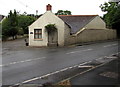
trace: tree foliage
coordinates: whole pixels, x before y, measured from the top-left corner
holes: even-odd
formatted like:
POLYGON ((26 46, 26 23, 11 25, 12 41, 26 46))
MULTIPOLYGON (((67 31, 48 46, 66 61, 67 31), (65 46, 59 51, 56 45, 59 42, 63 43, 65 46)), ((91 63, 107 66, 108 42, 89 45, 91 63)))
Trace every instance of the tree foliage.
POLYGON ((16 36, 18 32, 17 28, 18 26, 17 13, 15 9, 13 13, 11 10, 8 16, 2 23, 2 35, 4 39, 4 37, 8 37, 12 36, 13 38, 14 39, 15 39, 15 35, 16 36))
POLYGON ((120 29, 120 5, 114 14, 114 17, 112 21, 112 28, 119 29, 120 29))
POLYGON ((104 3, 104 4, 100 6, 102 11, 107 13, 103 16, 103 20, 104 19, 106 23, 109 28, 112 28, 112 25, 114 21, 114 17, 117 15, 115 14, 119 12, 117 12, 118 10, 118 4, 114 2, 107 2, 109 3, 104 3))
POLYGON ((18 26, 23 29, 24 33, 27 34, 28 34, 28 26, 33 23, 36 19, 36 18, 32 16, 20 15, 18 17, 18 26))
POLYGON ((17 12, 16 11, 15 9, 14 12, 10 11, 7 17, 6 16, 6 20, 5 18, 4 21, 2 23, 2 36, 3 40, 7 38, 8 37, 13 37, 14 40, 15 38, 15 36, 18 35, 28 34, 28 26, 36 20, 37 19, 33 16, 22 14, 22 15, 17 12))
POLYGON ((109 3, 105 3, 102 5, 100 7, 103 12, 107 12, 106 13, 103 17, 103 19, 104 19, 106 23, 108 28, 110 28, 117 29, 118 35, 118 37, 120 37, 119 33, 120 23, 120 4, 119 6, 117 2, 107 2, 109 3))
POLYGON ((62 10, 58 10, 56 14, 55 12, 55 15, 72 15, 71 12, 72 11, 64 10, 66 11, 62 10))
POLYGON ((58 29, 56 28, 55 24, 49 24, 45 26, 45 28, 48 32, 50 34, 58 29))

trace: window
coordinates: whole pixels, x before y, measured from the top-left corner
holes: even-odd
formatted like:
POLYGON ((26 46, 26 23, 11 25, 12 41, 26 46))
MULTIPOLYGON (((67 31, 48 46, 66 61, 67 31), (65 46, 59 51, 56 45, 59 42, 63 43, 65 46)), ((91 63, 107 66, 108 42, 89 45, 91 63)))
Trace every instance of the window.
POLYGON ((42 39, 42 29, 34 29, 34 39, 42 39))

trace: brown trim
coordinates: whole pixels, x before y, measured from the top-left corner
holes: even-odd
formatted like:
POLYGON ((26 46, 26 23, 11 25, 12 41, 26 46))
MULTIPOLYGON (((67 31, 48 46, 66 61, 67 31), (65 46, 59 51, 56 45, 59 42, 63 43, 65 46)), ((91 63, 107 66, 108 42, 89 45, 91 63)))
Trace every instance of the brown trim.
POLYGON ((39 38, 38 38, 40 34, 41 36, 42 37, 42 30, 43 29, 34 29, 34 37, 35 40, 41 40, 43 38, 39 38), (37 32, 36 34, 35 30, 36 32, 37 30, 40 31, 41 31, 41 32, 37 32), (37 35, 36 39, 35 36, 35 35, 37 35))
POLYGON ((37 40, 37 38, 33 40, 38 41, 42 41, 44 39, 40 38, 42 39, 38 38, 37 40))

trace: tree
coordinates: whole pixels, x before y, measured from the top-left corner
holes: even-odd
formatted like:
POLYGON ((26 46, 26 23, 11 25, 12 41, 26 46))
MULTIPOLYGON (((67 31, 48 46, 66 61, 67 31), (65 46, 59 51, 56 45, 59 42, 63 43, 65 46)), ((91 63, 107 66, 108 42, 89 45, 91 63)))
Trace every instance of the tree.
POLYGON ((62 10, 58 10, 56 14, 55 12, 55 15, 71 15, 71 11, 65 10, 66 11, 62 10))
POLYGON ((103 20, 104 19, 106 23, 108 28, 112 28, 112 23, 117 9, 117 4, 114 2, 107 2, 109 3, 104 3, 104 4, 100 6, 102 11, 104 12, 108 12, 103 16, 103 20))
POLYGON ((28 34, 28 26, 36 20, 36 18, 32 15, 29 16, 24 14, 21 15, 21 13, 20 15, 18 11, 17 13, 15 9, 13 13, 10 9, 9 15, 8 13, 8 17, 6 17, 6 18, 2 23, 2 37, 3 39, 7 39, 7 38, 12 36, 14 40, 16 38, 14 37, 18 35, 22 35, 25 34, 23 33, 28 34))
POLYGON ((2 39, 5 40, 10 36, 8 35, 9 33, 8 34, 9 30, 9 25, 10 25, 7 17, 4 21, 3 19, 2 26, 2 39))
POLYGON ((107 2, 109 3, 105 3, 102 5, 100 7, 103 12, 107 12, 106 13, 103 17, 103 18, 106 23, 108 28, 111 28, 116 29, 118 34, 117 34, 119 38, 120 36, 119 34, 120 30, 119 32, 120 24, 120 7, 117 2, 107 2))
POLYGON ((112 28, 118 29, 119 27, 120 29, 120 6, 116 9, 116 13, 115 11, 114 16, 112 22, 112 28))
POLYGON ((2 37, 4 38, 11 37, 12 36, 14 40, 16 35, 17 35, 18 31, 18 28, 17 30, 18 26, 17 14, 16 10, 14 10, 13 14, 11 10, 8 16, 2 23, 2 37))
POLYGON ((31 16, 23 15, 19 15, 18 18, 18 26, 23 29, 24 33, 27 34, 28 34, 28 26, 33 23, 36 19, 35 17, 31 16))

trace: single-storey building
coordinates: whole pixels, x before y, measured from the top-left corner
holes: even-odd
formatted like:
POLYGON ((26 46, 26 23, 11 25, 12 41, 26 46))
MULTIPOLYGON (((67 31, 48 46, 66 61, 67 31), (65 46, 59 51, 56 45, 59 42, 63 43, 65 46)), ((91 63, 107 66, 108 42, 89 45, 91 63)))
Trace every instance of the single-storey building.
POLYGON ((106 25, 104 21, 97 15, 60 15, 58 16, 53 13, 52 12, 52 7, 49 3, 46 7, 46 12, 33 23, 29 26, 29 46, 47 46, 54 45, 63 46, 77 43, 93 41, 103 40, 112 39, 116 38, 116 31, 111 29, 106 29, 106 25), (52 31, 50 35, 45 27, 46 26, 50 24, 54 24, 56 28, 56 31, 52 31))

